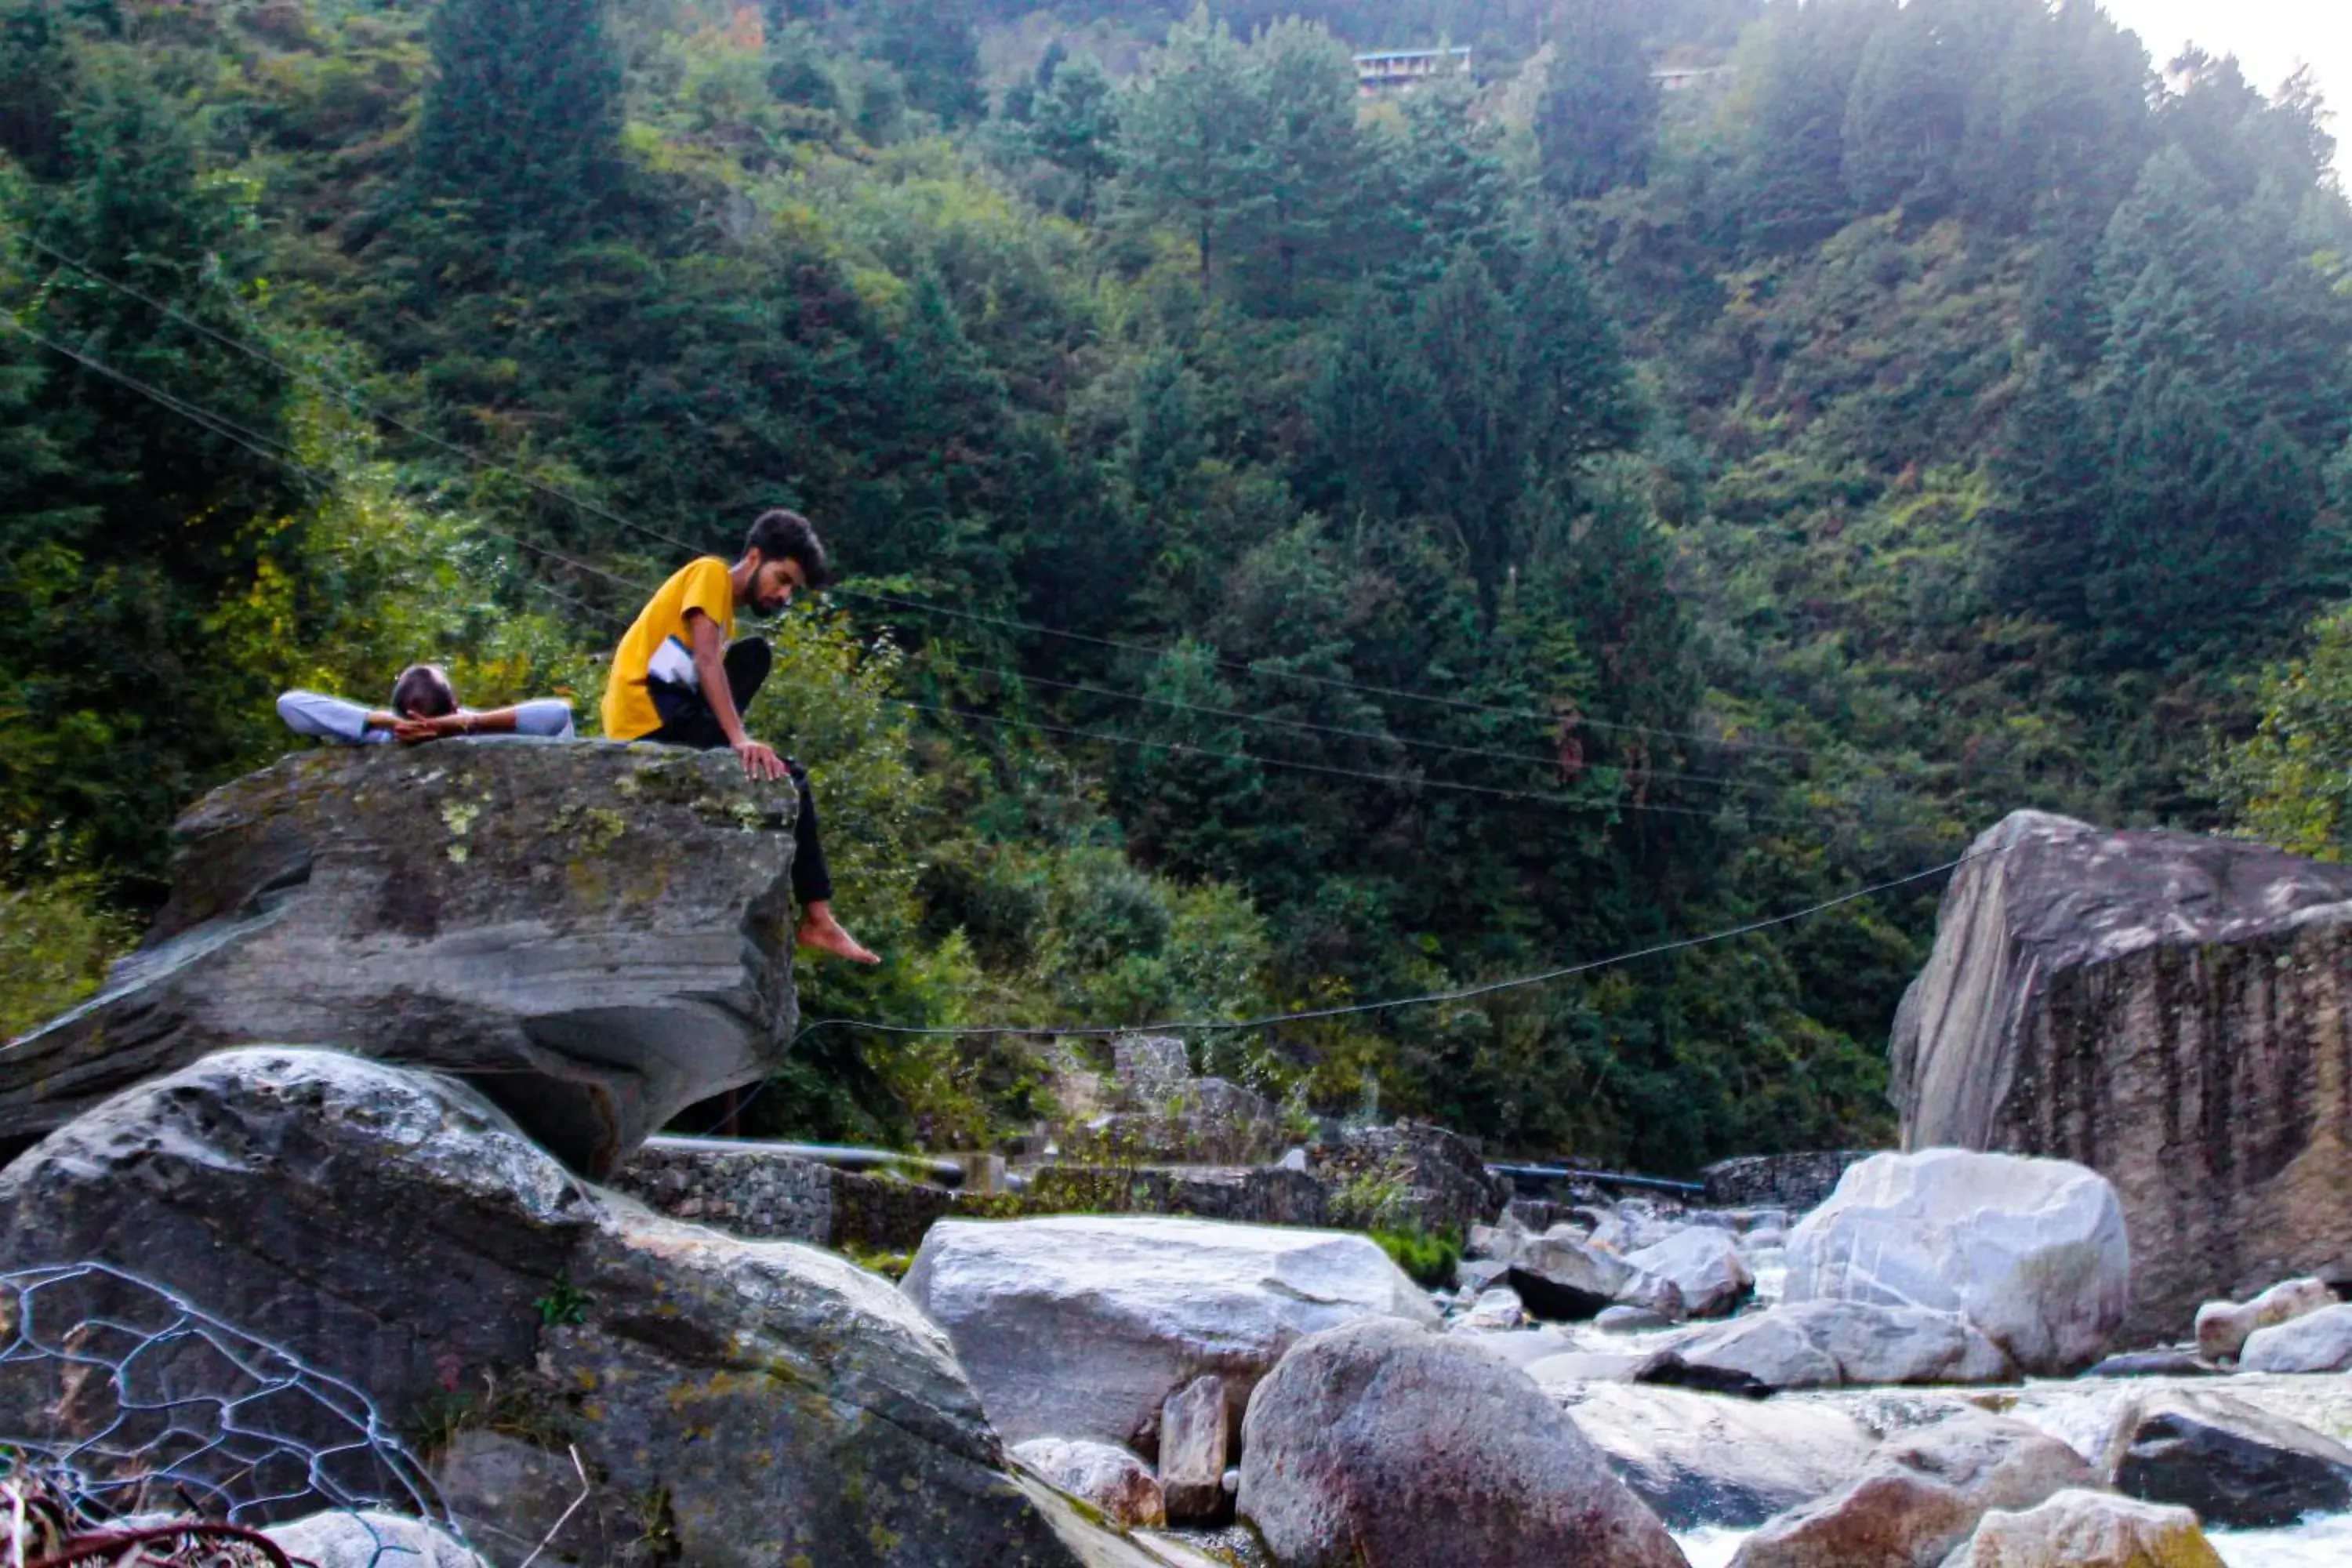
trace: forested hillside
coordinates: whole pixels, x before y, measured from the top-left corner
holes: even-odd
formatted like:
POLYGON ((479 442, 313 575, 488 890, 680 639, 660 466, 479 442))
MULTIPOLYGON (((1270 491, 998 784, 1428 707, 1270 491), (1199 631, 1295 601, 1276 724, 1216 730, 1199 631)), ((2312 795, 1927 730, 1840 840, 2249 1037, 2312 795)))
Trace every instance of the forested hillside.
MULTIPOLYGON (((2258 831, 2310 853, 2343 852, 2352 665, 2352 226, 2313 85, 2258 90, 2230 60, 2157 51, 2074 0, 1304 0, 1222 7, 967 0, 0 1, 0 918, 16 1029, 78 996, 155 898, 169 821, 198 791, 285 751, 268 700, 296 683, 376 698, 411 658, 444 659, 472 702, 562 690, 592 722, 604 656, 650 584, 776 503, 813 516, 848 577, 778 626, 783 663, 751 720, 816 773, 851 925, 892 960, 875 975, 805 970, 804 1013, 934 1026, 1238 1017, 1455 989, 1711 932, 1928 869, 2011 807, 2258 831), (1351 52, 1469 44, 1469 75, 1363 96, 1351 52)), ((1684 1169, 1711 1155, 1879 1136, 1886 1026, 1932 921, 1935 879, 1747 937, 1459 1001, 1192 1037, 1209 1066, 1316 1111, 1426 1114, 1517 1150, 1684 1169)), ((1021 1122, 1050 1090, 1050 1036, 888 1036, 843 1026, 812 1036, 753 1120, 764 1129, 965 1144, 1021 1122)))

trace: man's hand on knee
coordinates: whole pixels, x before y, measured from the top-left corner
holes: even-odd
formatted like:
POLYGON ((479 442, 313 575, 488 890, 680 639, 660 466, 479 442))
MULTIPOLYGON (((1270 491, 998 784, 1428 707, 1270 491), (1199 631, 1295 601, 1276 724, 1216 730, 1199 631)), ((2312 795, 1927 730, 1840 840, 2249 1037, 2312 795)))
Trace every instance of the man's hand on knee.
POLYGON ((773 749, 747 736, 732 748, 740 760, 748 776, 762 780, 778 780, 787 775, 785 763, 773 749))

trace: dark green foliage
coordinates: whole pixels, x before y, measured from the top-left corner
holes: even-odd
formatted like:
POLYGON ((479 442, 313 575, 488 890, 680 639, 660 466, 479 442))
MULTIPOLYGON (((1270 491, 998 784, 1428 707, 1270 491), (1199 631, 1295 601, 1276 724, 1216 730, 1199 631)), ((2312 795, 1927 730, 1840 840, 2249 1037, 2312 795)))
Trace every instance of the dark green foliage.
POLYGON ((1458 1243, 1416 1231, 1377 1229, 1370 1234, 1404 1273, 1425 1289, 1435 1290, 1450 1288, 1461 1256, 1458 1243))
MULTIPOLYGON (((2352 227, 2309 84, 2266 99, 2225 60, 2183 59, 2160 91, 2140 44, 2090 5, 2023 0, 1681 0, 1644 6, 1495 0, 1062 7, 1054 25, 1116 63, 1166 27, 1146 74, 1052 50, 984 124, 979 45, 1013 0, 768 0, 757 16, 700 0, 52 10, 21 0, 0 19, 0 300, 15 321, 235 423, 196 423, 12 332, 0 344, 1 660, 2 942, 58 1002, 88 982, 111 939, 89 898, 142 903, 172 815, 197 789, 273 752, 268 692, 295 679, 373 686, 421 652, 468 660, 467 685, 594 687, 596 656, 648 581, 780 501, 814 515, 851 577, 835 615, 784 622, 791 668, 752 719, 820 770, 851 923, 891 952, 882 972, 803 971, 810 1013, 925 1025, 1230 1017, 1440 992, 1718 932, 1929 866, 2021 804, 2123 821, 2210 821, 2216 798, 2295 843, 2339 844, 2334 645, 2265 690, 2266 728, 2209 782, 2208 730, 2253 722, 2242 682, 2352 582, 2352 227), (1471 43, 1479 78, 1364 100, 1348 52, 1471 43), (290 380, 30 248, 63 247, 309 371, 290 380), (353 413, 349 389, 488 464, 353 413), (1546 85, 1512 79, 1539 43, 1573 37, 1546 85), (1662 97, 1653 64, 1738 67, 1662 97)), ((1431 1115, 1517 1150, 1675 1170, 1719 1153, 1884 1137, 1882 1039, 1933 924, 1932 881, 1740 937, 1447 1003, 1316 1018, 1196 1041, 1207 1066, 1319 1112, 1431 1115)), ((810 1037, 751 1113, 751 1130, 977 1146, 1048 1115, 1052 1068, 1023 1037, 885 1036, 839 1026, 810 1037)))
POLYGON ((606 0, 449 0, 435 9, 430 32, 434 69, 415 135, 415 177, 419 197, 453 203, 475 233, 562 241, 586 233, 618 193, 621 178, 622 65, 608 32, 606 0))
POLYGON ((875 13, 873 47, 877 57, 898 71, 909 106, 937 117, 943 125, 953 127, 977 121, 986 113, 987 102, 981 85, 978 41, 968 0, 867 0, 875 13))
POLYGON ((1118 118, 1112 84, 1097 62, 1083 58, 1061 63, 1048 77, 1041 65, 1040 82, 1029 119, 1029 142, 1039 157, 1073 175, 1080 183, 1076 214, 1082 221, 1093 216, 1097 186, 1118 172, 1118 118))
POLYGON ((1622 184, 1638 184, 1646 174, 1659 106, 1659 90, 1653 79, 1639 8, 1613 0, 1568 0, 1555 14, 1553 42, 1557 54, 1536 112, 1536 131, 1546 185, 1564 200, 1590 199, 1622 184))

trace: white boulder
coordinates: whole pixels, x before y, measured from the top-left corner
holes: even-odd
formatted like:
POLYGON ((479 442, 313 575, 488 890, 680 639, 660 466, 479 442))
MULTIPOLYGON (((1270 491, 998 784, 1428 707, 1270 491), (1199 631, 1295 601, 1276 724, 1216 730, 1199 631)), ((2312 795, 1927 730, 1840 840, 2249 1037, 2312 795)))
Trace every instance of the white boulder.
POLYGON ((1440 1316, 1429 1298, 1370 1239, 1360 1235, 1144 1215, 1066 1215, 1007 1222, 943 1221, 930 1228, 901 1287, 908 1298, 947 1333, 992 1422, 1007 1443, 1053 1436, 1125 1444, 1152 1431, 1165 1399, 1205 1373, 1221 1374, 1236 1403, 1300 1338, 1368 1317, 1395 1318, 1418 1327, 1435 1328, 1440 1316))
POLYGON ((1790 1239, 1785 1301, 1846 1300, 1960 1313, 2001 1346, 2026 1373, 2070 1373, 2095 1362, 2123 1321, 2129 1302, 2131 1258, 2118 1199, 2106 1179, 2072 1162, 1935 1148, 1916 1153, 1875 1155, 1848 1169, 1830 1200, 1799 1224, 1790 1239))
POLYGON ((2254 1331, 2246 1340, 2239 1361, 2242 1370, 2251 1372, 2306 1373, 2341 1372, 2352 1368, 2352 1304, 2337 1304, 2285 1322, 2254 1331))
POLYGON ((1677 1289, 1685 1313, 1692 1318, 1715 1318, 1734 1310, 1752 1290, 1755 1279, 1731 1232, 1712 1226, 1694 1226, 1675 1232, 1660 1241, 1627 1255, 1626 1261, 1639 1270, 1672 1284, 1677 1289))
POLYGON ((2199 1356, 2209 1362, 2219 1363, 2237 1359, 2251 1333, 2326 1310, 2338 1303, 2334 1290, 2320 1279, 2305 1278, 2285 1280, 2268 1289, 2243 1304, 2221 1300, 2203 1303, 2195 1318, 2195 1332, 2199 1356))

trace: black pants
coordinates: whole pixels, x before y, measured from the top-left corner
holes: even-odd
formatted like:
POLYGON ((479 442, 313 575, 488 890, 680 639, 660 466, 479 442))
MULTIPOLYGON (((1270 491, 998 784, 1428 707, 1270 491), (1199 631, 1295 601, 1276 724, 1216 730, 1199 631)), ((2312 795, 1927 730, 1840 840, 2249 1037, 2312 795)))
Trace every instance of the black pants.
MULTIPOLYGON (((644 740, 704 750, 725 749, 730 743, 706 698, 694 689, 657 680, 648 682, 648 691, 664 723, 644 740)), ((820 839, 817 815, 806 771, 794 760, 786 758, 786 766, 798 795, 793 881, 794 898, 802 906, 832 899, 833 889, 820 839)), ((724 654, 724 667, 738 718, 745 714, 771 671, 773 652, 765 639, 747 638, 730 644, 724 654)))

